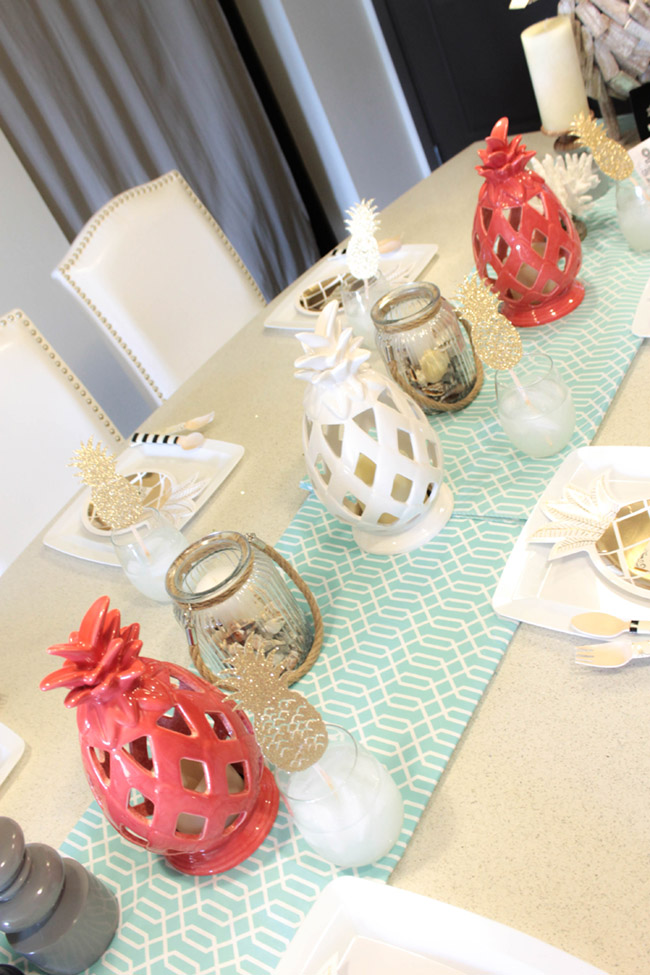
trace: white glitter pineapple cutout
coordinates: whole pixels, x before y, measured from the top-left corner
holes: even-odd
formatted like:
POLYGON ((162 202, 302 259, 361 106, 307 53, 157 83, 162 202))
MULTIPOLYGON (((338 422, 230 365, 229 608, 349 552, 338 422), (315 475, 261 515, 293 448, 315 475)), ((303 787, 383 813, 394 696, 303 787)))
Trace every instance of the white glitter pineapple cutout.
POLYGON ((379 267, 379 246, 375 235, 379 227, 379 221, 376 207, 373 200, 363 200, 348 209, 348 216, 345 222, 350 238, 346 254, 348 268, 353 276, 361 280, 367 280, 377 275, 379 267))
POLYGON ((419 405, 392 380, 367 366, 368 351, 360 347, 362 341, 349 327, 342 330, 335 301, 331 301, 320 314, 314 331, 297 334, 306 354, 295 361, 297 377, 308 382, 304 400, 303 443, 308 471, 317 495, 330 512, 352 526, 354 539, 366 551, 381 553, 400 553, 419 547, 440 531, 450 516, 453 505, 451 493, 443 482, 443 464, 440 443, 419 405))

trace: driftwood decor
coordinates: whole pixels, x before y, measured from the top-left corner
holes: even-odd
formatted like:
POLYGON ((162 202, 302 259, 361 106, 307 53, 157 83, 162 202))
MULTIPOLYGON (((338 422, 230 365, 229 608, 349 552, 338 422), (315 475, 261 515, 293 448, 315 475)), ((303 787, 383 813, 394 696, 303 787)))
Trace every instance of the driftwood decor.
POLYGON ((597 101, 609 135, 616 140, 621 137, 612 98, 627 100, 632 89, 650 81, 650 2, 641 0, 558 0, 558 14, 568 15, 571 19, 587 95, 597 101))

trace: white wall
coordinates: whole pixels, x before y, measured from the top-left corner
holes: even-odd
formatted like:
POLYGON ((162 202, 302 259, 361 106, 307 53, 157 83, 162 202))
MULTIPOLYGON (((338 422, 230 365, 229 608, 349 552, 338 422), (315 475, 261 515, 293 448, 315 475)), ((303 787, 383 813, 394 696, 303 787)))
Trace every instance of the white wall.
POLYGON ((123 434, 129 435, 157 405, 157 401, 147 395, 102 330, 102 326, 58 283, 51 279, 51 272, 69 248, 69 244, 4 135, 0 130, 0 316, 19 307, 34 323, 98 402, 123 434))
POLYGON ((374 198, 381 209, 431 172, 370 0, 246 0, 238 7, 337 237, 345 236, 343 221, 345 209, 362 198, 374 198))

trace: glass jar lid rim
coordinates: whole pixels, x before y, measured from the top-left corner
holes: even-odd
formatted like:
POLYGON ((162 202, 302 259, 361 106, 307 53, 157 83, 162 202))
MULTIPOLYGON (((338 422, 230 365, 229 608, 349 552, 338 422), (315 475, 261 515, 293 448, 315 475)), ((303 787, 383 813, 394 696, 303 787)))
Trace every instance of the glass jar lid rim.
POLYGON ((248 576, 252 567, 252 549, 249 539, 240 533, 232 531, 219 531, 210 533, 187 547, 174 561, 169 568, 166 577, 166 587, 169 594, 179 605, 208 605, 215 602, 220 602, 238 588, 248 576), (203 561, 218 553, 234 547, 239 549, 240 558, 238 563, 227 576, 213 586, 194 592, 183 585, 189 573, 203 561))
POLYGON ((397 286, 378 299, 371 311, 372 320, 376 328, 381 331, 392 331, 412 328, 424 323, 432 318, 437 313, 442 302, 440 290, 436 285, 430 282, 415 281, 397 286), (426 299, 425 304, 420 308, 412 313, 395 318, 387 318, 389 314, 403 302, 414 299, 415 298, 426 299))

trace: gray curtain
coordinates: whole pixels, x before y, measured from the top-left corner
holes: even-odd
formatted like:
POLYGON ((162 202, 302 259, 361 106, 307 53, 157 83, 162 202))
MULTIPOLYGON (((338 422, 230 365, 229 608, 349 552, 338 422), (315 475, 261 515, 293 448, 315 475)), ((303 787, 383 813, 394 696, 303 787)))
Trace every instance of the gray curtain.
POLYGON ((69 239, 73 238, 89 217, 115 194, 176 168, 181 172, 227 234, 267 298, 272 297, 319 257, 307 213, 217 0, 0 0, 0 125, 69 239))

